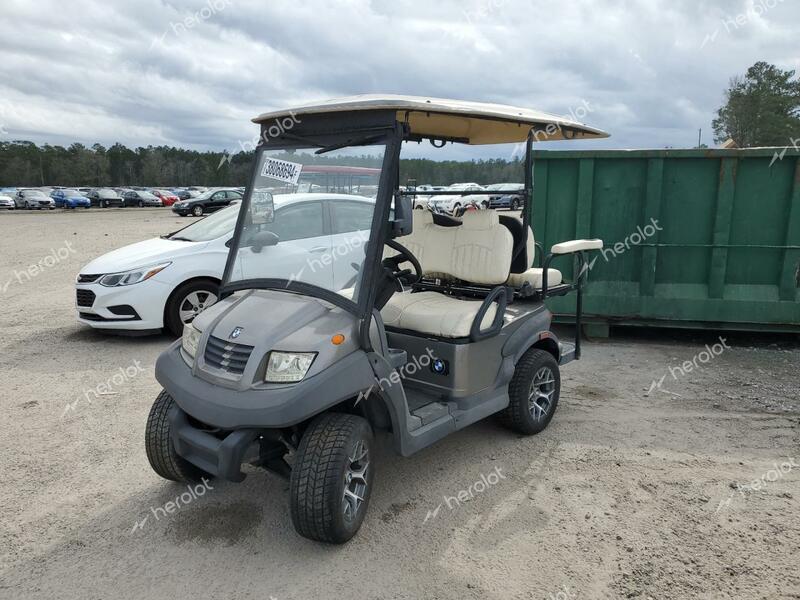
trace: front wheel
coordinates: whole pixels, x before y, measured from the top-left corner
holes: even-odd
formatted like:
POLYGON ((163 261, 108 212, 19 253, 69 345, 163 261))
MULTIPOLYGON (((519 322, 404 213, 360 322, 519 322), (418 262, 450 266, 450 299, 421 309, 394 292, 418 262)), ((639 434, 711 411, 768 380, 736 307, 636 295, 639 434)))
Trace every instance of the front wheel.
POLYGON ((137 205, 139 208, 143 208, 144 206, 144 202, 141 200, 139 200, 137 204, 137 205))
POLYGON ((535 434, 544 430, 551 420, 556 410, 560 393, 560 373, 557 361, 549 352, 533 347, 525 353, 516 365, 515 371, 509 386, 510 405, 500 413, 501 421, 512 430, 527 435, 535 434))
POLYGON ((163 389, 152 405, 147 421, 145 437, 145 447, 148 460, 153 470, 164 479, 184 483, 190 483, 200 481, 202 477, 211 478, 211 475, 195 466, 177 454, 171 439, 171 427, 168 417, 169 412, 175 404, 174 399, 163 389))
POLYGON ((290 480, 290 509, 292 522, 296 530, 301 536, 318 541, 340 544, 350 540, 358 531, 364 519, 372 489, 373 474, 372 457, 372 430, 367 421, 359 416, 337 413, 326 413, 316 418, 305 431, 296 454, 290 480))
POLYGON ((515 211, 519 209, 519 201, 516 199, 515 199, 511 201, 511 207, 510 205, 511 210, 515 211))
POLYGON ((192 215, 196 217, 200 217, 202 216, 204 211, 202 206, 198 205, 197 205, 192 208, 192 215))

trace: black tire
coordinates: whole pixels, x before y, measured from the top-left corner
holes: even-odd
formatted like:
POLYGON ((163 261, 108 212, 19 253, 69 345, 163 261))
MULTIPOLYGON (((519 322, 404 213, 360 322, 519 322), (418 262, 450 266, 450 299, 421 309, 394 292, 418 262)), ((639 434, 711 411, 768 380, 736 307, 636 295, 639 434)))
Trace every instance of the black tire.
POLYGON ((164 479, 184 483, 191 483, 199 481, 203 476, 210 480, 212 476, 187 461, 176 453, 170 434, 170 423, 167 415, 174 404, 174 399, 163 389, 153 403, 147 421, 145 436, 145 447, 148 460, 153 470, 164 479))
POLYGON ((137 204, 137 205, 139 208, 143 208, 144 206, 144 202, 141 200, 139 200, 137 204))
POLYGON ((532 348, 525 353, 516 365, 514 374, 509 385, 510 405, 499 414, 504 425, 519 433, 527 435, 536 434, 544 430, 552 419, 557 407, 560 391, 560 374, 557 361, 548 351, 532 348), (542 384, 548 382, 547 386, 542 384))
POLYGON ((460 216, 459 212, 460 212, 462 207, 460 203, 456 203, 453 208, 452 214, 455 216, 460 216))
POLYGON ((195 205, 191 210, 191 214, 196 217, 199 217, 203 215, 204 210, 202 205, 195 205))
POLYGON ((519 209, 519 200, 515 199, 514 198, 511 202, 511 204, 510 209, 515 211, 519 209))
POLYGON ((203 278, 199 279, 191 280, 182 284, 175 289, 168 300, 165 307, 165 326, 169 332, 177 337, 181 336, 183 332, 184 322, 180 315, 182 305, 189 295, 195 292, 213 294, 215 298, 211 303, 204 302, 200 309, 203 310, 214 303, 218 299, 219 291, 219 283, 212 279, 203 278))
POLYGON ((364 520, 371 494, 374 469, 369 465, 372 458, 372 430, 367 421, 359 416, 337 413, 326 413, 316 418, 304 433, 297 451, 290 479, 290 509, 292 522, 296 530, 301 536, 317 541, 340 544, 348 541, 356 534, 364 520), (354 464, 362 475, 352 477, 354 464), (350 493, 345 499, 345 493, 347 489, 350 493), (356 501, 354 494, 362 500, 356 501))

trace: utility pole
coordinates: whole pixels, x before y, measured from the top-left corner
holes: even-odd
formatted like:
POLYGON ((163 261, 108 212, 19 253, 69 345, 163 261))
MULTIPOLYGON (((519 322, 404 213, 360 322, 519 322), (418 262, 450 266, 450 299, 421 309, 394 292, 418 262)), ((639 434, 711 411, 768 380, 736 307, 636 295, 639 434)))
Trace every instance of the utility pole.
POLYGON ((701 139, 702 137, 702 129, 701 127, 698 131, 698 143, 697 147, 700 148, 702 147, 701 139))

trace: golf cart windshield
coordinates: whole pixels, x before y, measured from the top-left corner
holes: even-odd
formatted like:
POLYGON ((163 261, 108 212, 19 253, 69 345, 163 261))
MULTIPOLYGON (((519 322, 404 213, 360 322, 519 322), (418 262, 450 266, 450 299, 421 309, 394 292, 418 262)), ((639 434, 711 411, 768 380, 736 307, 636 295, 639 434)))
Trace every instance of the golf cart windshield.
POLYGON ((358 304, 362 288, 360 282, 367 243, 370 239, 379 181, 386 147, 382 144, 348 147, 307 147, 288 150, 260 149, 257 154, 255 174, 243 200, 235 238, 230 251, 224 285, 239 288, 287 289, 293 284, 306 284, 314 287, 302 286, 305 294, 325 296, 325 292, 333 292, 358 304))

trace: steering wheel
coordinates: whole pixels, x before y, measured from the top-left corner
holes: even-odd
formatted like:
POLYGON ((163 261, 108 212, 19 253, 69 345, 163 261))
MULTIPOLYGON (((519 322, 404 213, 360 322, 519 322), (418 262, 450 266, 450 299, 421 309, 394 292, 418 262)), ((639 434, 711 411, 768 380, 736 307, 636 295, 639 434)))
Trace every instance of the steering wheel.
POLYGON ((382 265, 389 271, 392 278, 406 285, 412 285, 418 282, 422 279, 422 269, 420 264, 416 257, 404 246, 394 240, 386 240, 385 245, 399 253, 392 257, 387 257, 382 260, 382 265), (401 270, 399 265, 405 262, 410 262, 414 270, 406 268, 401 270))

